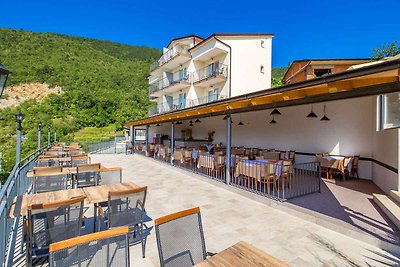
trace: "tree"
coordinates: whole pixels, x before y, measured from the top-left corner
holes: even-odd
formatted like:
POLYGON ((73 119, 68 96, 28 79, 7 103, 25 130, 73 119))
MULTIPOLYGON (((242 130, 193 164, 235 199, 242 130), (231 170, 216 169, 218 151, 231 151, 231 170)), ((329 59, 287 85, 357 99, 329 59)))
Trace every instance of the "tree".
POLYGON ((394 56, 400 54, 400 42, 398 41, 393 41, 392 43, 386 44, 383 45, 377 48, 374 48, 372 53, 371 60, 375 61, 378 60, 388 57, 394 56))

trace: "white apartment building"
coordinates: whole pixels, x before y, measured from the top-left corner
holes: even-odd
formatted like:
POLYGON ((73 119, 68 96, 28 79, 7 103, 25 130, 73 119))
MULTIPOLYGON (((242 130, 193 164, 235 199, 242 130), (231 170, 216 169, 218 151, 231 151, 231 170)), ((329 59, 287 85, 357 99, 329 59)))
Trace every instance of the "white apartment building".
POLYGON ((149 115, 153 115, 203 104, 265 89, 271 88, 271 66, 272 42, 273 34, 230 34, 216 33, 205 39, 194 35, 173 39, 163 51, 163 55, 150 66, 149 85, 149 97, 158 104, 149 111, 149 115))

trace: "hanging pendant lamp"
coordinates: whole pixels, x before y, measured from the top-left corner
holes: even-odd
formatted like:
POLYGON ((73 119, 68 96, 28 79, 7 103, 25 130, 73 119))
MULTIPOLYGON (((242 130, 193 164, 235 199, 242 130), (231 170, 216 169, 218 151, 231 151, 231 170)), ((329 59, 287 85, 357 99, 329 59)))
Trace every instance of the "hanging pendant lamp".
POLYGON ((193 122, 191 120, 189 123, 189 126, 193 126, 193 122))
POLYGON ((327 117, 326 112, 326 104, 324 104, 324 115, 321 119, 321 121, 329 121, 331 120, 327 117))
POLYGON ((200 123, 201 122, 198 118, 197 120, 196 118, 195 123, 200 123))
POLYGON ((270 124, 276 124, 277 123, 274 118, 274 116, 272 116, 272 121, 271 119, 270 124))
POLYGON ((159 124, 155 125, 159 127, 161 125, 159 124))
POLYGON ((241 118, 242 115, 240 113, 240 123, 239 121, 238 126, 243 126, 244 125, 241 118))
POLYGON ((307 118, 317 118, 318 117, 313 111, 313 105, 311 105, 311 110, 309 114, 308 113, 307 118))
POLYGON ((273 108, 275 109, 269 114, 272 115, 281 115, 281 113, 277 108, 273 108))

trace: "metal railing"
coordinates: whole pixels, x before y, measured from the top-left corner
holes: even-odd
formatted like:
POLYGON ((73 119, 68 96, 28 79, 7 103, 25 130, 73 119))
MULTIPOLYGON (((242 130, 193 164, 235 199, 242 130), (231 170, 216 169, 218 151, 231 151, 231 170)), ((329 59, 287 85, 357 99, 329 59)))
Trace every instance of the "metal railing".
POLYGON ((149 85, 149 94, 151 94, 155 92, 166 88, 174 85, 175 84, 182 82, 186 82, 190 83, 191 79, 190 78, 190 73, 185 73, 184 75, 180 74, 182 73, 176 72, 169 77, 166 77, 161 80, 149 85))
POLYGON ((193 73, 193 83, 201 82, 201 81, 212 77, 221 76, 227 77, 228 70, 228 66, 227 65, 216 62, 206 67, 200 69, 194 72, 193 73))
POLYGON ((157 61, 152 63, 150 66, 150 72, 159 67, 163 65, 172 59, 179 54, 188 54, 188 53, 187 49, 186 49, 179 44, 174 46, 165 52, 157 61))
POLYGON ((0 191, 0 261, 2 264, 7 265, 6 260, 7 256, 10 252, 10 248, 14 246, 15 248, 15 240, 11 240, 15 233, 17 226, 18 219, 9 219, 7 215, 15 197, 23 195, 30 190, 32 183, 32 179, 27 177, 27 173, 35 166, 35 161, 43 152, 49 146, 45 146, 40 151, 36 151, 23 159, 19 163, 15 165, 0 191))
POLYGON ((98 154, 117 154, 126 153, 127 145, 127 143, 124 136, 116 136, 115 139, 107 141, 96 142, 92 142, 85 144, 86 148, 85 149, 87 153, 98 154))
POLYGON ((164 102, 155 106, 148 108, 148 112, 150 116, 153 115, 167 112, 186 108, 195 106, 212 102, 224 99, 228 98, 227 97, 227 96, 219 94, 211 94, 204 97, 198 98, 190 101, 185 99, 184 100, 174 99, 172 101, 168 102, 164 102))
POLYGON ((288 199, 305 195, 317 192, 320 192, 321 173, 320 170, 319 163, 314 162, 308 163, 297 163, 286 166, 282 165, 282 163, 275 164, 275 175, 268 175, 269 169, 272 164, 262 163, 256 161, 244 160, 240 160, 232 169, 232 175, 230 183, 232 185, 257 194, 266 196, 283 201, 288 199))

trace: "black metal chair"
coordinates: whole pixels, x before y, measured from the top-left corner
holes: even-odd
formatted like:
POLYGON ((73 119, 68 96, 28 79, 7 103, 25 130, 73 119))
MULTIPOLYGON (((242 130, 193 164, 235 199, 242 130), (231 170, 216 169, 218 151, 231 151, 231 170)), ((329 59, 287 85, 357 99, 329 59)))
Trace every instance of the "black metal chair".
POLYGON ((90 234, 69 239, 55 243, 50 244, 49 251, 50 252, 49 261, 50 267, 67 266, 94 266, 98 267, 121 266, 130 266, 129 251, 129 243, 128 239, 129 227, 123 227, 90 234))
POLYGON ((34 174, 33 181, 33 193, 51 192, 52 191, 63 190, 67 189, 67 174, 61 173, 44 173, 40 174, 34 174))
POLYGON ((82 224, 84 196, 80 196, 66 201, 43 204, 32 205, 28 207, 27 236, 27 258, 27 266, 32 266, 35 258, 48 257, 48 246, 52 243, 78 236, 80 235, 80 231, 82 224))
POLYGON ((206 252, 205 240, 201 221, 200 208, 197 207, 172 214, 156 219, 155 222, 156 237, 161 267, 173 267, 177 266, 181 267, 192 266, 206 259, 206 257, 214 254, 206 252))

